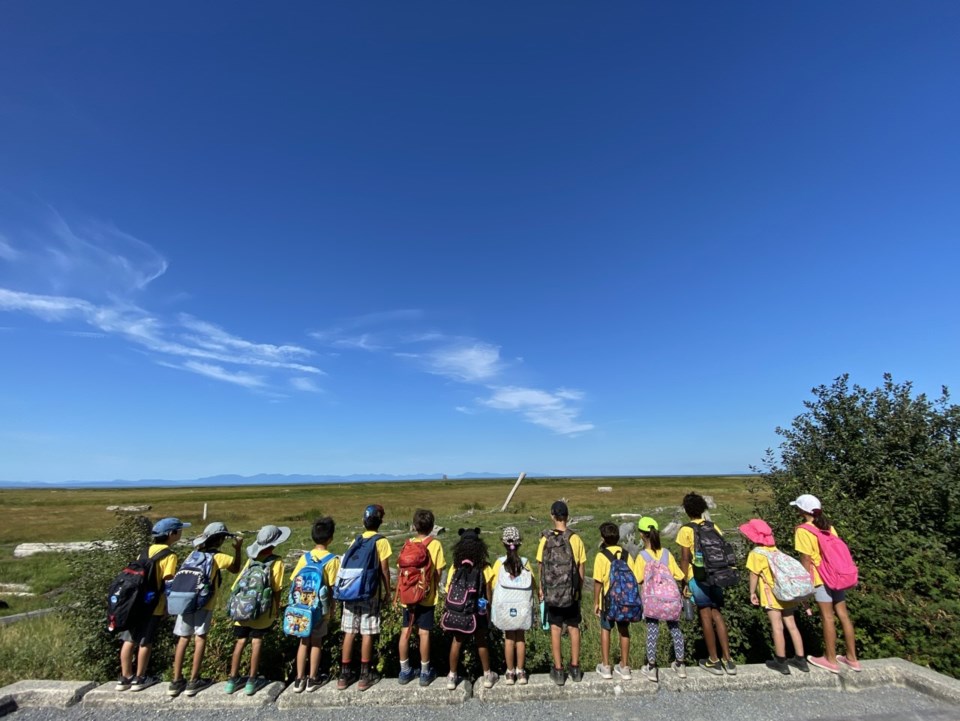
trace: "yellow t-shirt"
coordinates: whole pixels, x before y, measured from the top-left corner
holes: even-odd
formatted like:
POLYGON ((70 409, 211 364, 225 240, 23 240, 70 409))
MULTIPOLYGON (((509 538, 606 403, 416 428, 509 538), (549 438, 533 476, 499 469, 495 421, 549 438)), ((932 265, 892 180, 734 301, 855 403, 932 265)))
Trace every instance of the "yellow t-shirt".
MULTIPOLYGON (((586 564, 587 560, 587 554, 582 540, 579 535, 574 532, 570 537, 570 543, 575 565, 586 564)), ((536 559, 537 563, 542 563, 543 557, 543 552, 546 541, 546 536, 541 536, 537 550, 536 559)))
MULTIPOLYGON (((499 571, 507 557, 503 556, 496 559, 491 568, 491 582, 495 584, 499 575, 499 571)), ((529 571, 533 575, 533 569, 529 560, 522 557, 523 564, 523 568, 529 571)))
MULTIPOLYGON (((817 569, 820 565, 822 560, 819 547, 819 543, 815 534, 808 529, 802 526, 798 526, 795 531, 794 543, 797 553, 809 555, 814 565, 813 576, 813 582, 816 587, 823 584, 817 569)), ((830 533, 835 536, 838 535, 834 527, 831 526, 830 533)))
POLYGON ((424 597, 419 605, 426 607, 431 607, 436 605, 437 601, 439 580, 443 571, 446 567, 446 562, 442 545, 438 539, 434 537, 429 537, 426 540, 419 537, 414 537, 409 540, 415 543, 422 543, 427 540, 427 550, 430 556, 434 572, 424 597))
MULTIPOLYGON (((332 600, 332 591, 340 565, 340 558, 334 554, 332 558, 323 566, 323 582, 331 591, 331 598, 332 600)), ((308 552, 313 562, 319 562, 331 552, 326 549, 315 548, 308 552)), ((289 577, 292 582, 301 569, 306 565, 306 553, 299 558, 289 577)), ((332 617, 335 604, 331 601, 326 618, 332 617)))
MULTIPOLYGON (((493 571, 493 567, 487 563, 483 570, 483 577, 484 583, 487 587, 489 592, 496 577, 493 571)), ((447 575, 445 589, 445 593, 448 593, 455 573, 455 569, 451 567, 451 568, 447 575)))
MULTIPOLYGON (((672 554, 668 549, 662 548, 659 553, 649 550, 643 549, 654 558, 662 561, 665 554, 668 567, 675 580, 680 581, 684 580, 684 575, 679 565, 672 554)), ((645 576, 646 560, 643 556, 643 550, 634 559, 632 569, 639 582, 643 583, 645 576)))
POLYGON ((229 569, 232 565, 234 560, 234 556, 218 552, 214 552, 213 557, 212 578, 211 580, 213 589, 210 598, 204 606, 202 610, 213 610, 221 586, 222 578, 222 572, 229 569))
MULTIPOLYGON (((602 583, 602 594, 605 595, 609 592, 611 563, 601 551, 595 557, 592 574, 593 580, 602 583)), ((620 554, 623 559, 624 552, 621 546, 616 545, 606 547, 606 550, 615 557, 620 554)), ((632 570, 634 569, 630 563, 629 554, 627 554, 625 559, 632 570)))
MULTIPOLYGON (((284 565, 282 559, 275 555, 271 555, 264 559, 258 559, 262 562, 271 564, 271 586, 273 593, 273 601, 268 611, 257 618, 249 621, 235 622, 235 626, 246 626, 256 629, 268 628, 278 618, 284 575, 284 565)), ((237 576, 232 587, 235 588, 240 578, 252 561, 248 560, 237 576)))
POLYGON ((773 593, 774 579, 768 557, 757 551, 764 551, 769 553, 778 552, 777 546, 758 546, 749 552, 746 561, 746 568, 753 573, 758 575, 757 594, 760 600, 761 607, 782 610, 797 607, 797 602, 783 602, 776 598, 773 593))
MULTIPOLYGON (((156 563, 155 567, 158 591, 160 591, 159 596, 159 601, 153 613, 154 616, 162 616, 166 614, 166 596, 163 592, 165 583, 171 580, 176 573, 178 562, 177 557, 175 553, 171 553, 156 563)), ((148 556, 152 557, 164 550, 171 547, 166 544, 151 544, 148 549, 148 556)))
MULTIPOLYGON (((689 549, 692 556, 695 543, 695 537, 693 529, 686 525, 681 527, 676 538, 676 542, 679 547, 689 549)), ((693 578, 693 566, 692 561, 688 567, 686 579, 688 581, 693 578)), ((692 519, 688 522, 699 525, 704 523, 705 519, 701 518, 697 519, 692 519)), ((721 528, 714 522, 714 527, 718 534, 723 535, 721 528)))
MULTIPOLYGON (((392 556, 392 549, 389 540, 382 537, 376 541, 376 550, 379 562, 388 559, 392 556)), ((362 533, 363 539, 368 539, 379 534, 379 531, 367 530, 362 533)))

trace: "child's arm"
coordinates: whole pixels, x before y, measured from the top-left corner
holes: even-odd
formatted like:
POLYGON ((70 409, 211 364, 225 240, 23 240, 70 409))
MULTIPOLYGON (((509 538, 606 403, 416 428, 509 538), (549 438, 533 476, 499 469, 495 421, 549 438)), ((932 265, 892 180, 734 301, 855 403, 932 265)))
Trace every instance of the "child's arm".
POLYGON ((757 591, 759 576, 756 572, 751 571, 749 581, 750 601, 752 605, 759 606, 760 602, 757 591))
POLYGON ((544 600, 543 581, 543 563, 538 561, 538 574, 537 572, 538 582, 539 599, 541 602, 544 600))
POLYGON ((594 579, 594 614, 599 617, 601 612, 601 604, 603 584, 598 580, 594 579))
POLYGON ((242 560, 241 555, 242 539, 238 536, 233 539, 234 551, 234 556, 233 561, 227 570, 231 573, 235 574, 239 572, 242 560))
POLYGON ((389 558, 385 558, 380 560, 380 568, 386 595, 389 599, 391 592, 391 585, 389 569, 389 558))

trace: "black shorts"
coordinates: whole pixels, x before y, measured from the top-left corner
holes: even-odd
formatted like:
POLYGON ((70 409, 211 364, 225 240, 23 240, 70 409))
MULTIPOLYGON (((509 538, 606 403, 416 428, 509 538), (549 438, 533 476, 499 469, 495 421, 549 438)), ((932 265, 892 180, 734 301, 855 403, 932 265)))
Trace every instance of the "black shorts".
POLYGON ((547 606, 547 617, 550 625, 561 627, 564 625, 577 627, 581 624, 582 620, 580 605, 579 600, 572 605, 563 607, 547 606))
POLYGON ((416 604, 403 607, 402 626, 405 628, 409 626, 415 626, 422 631, 428 631, 434 629, 434 617, 435 607, 416 604))
POLYGON ((150 615, 146 620, 139 623, 135 626, 123 632, 119 636, 121 640, 138 644, 140 646, 150 646, 154 641, 160 622, 165 617, 156 615, 150 615))
POLYGON ((271 626, 263 628, 253 628, 249 626, 241 625, 234 625, 234 636, 238 639, 261 639, 272 629, 272 623, 271 626))

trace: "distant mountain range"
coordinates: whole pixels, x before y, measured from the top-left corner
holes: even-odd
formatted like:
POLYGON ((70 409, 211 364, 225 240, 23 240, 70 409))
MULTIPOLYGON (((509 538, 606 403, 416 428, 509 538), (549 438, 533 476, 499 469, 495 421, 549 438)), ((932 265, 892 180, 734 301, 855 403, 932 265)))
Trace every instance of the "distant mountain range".
POLYGON ((510 474, 482 472, 469 472, 458 475, 428 474, 393 475, 389 474, 314 475, 300 474, 261 474, 246 476, 227 474, 193 479, 177 480, 157 479, 94 481, 47 481, 0 481, 0 489, 13 489, 66 488, 70 489, 93 488, 172 487, 206 487, 256 485, 300 485, 377 482, 429 481, 504 478, 515 477, 510 474))

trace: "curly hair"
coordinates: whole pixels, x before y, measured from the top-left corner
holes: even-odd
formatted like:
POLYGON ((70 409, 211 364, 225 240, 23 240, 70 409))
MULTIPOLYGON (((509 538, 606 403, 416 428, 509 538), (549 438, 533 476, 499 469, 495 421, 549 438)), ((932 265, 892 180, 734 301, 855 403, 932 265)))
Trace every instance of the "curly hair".
POLYGON ((478 568, 484 568, 489 562, 488 549, 486 544, 479 535, 480 528, 465 530, 461 528, 460 538, 453 548, 454 568, 459 567, 464 560, 469 560, 478 568))
POLYGON ((705 499, 699 494, 695 492, 690 492, 685 495, 681 504, 689 518, 694 519, 701 518, 704 512, 708 510, 708 506, 705 499))

